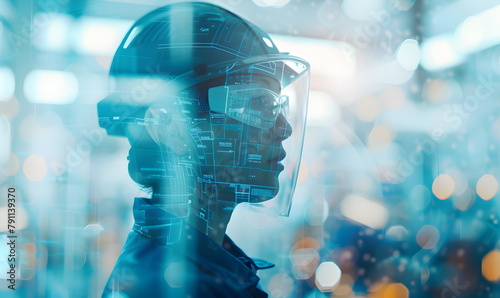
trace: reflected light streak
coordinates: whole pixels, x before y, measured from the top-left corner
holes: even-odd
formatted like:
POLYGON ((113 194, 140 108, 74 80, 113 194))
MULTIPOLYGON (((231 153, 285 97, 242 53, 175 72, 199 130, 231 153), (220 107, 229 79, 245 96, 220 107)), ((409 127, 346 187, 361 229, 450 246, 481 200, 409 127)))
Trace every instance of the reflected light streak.
POLYGON ((428 39, 422 44, 422 58, 421 65, 426 69, 430 71, 440 70, 458 65, 465 61, 466 56, 475 52, 478 52, 496 45, 500 43, 500 31, 493 29, 500 27, 500 4, 490 9, 475 15, 469 17, 452 33, 435 36, 428 39))
POLYGON ((469 54, 480 51, 500 43, 500 31, 495 29, 496 28, 500 27, 500 4, 490 9, 475 15, 469 17, 460 25, 458 27, 455 32, 456 43, 456 47, 462 50, 464 53, 469 54))

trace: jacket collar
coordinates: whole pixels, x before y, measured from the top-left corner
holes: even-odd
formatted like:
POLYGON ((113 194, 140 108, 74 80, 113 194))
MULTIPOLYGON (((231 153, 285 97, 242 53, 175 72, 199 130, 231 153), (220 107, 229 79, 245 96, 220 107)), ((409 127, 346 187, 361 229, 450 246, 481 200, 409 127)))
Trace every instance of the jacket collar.
POLYGON ((193 263, 201 269, 222 279, 230 282, 236 287, 246 288, 253 285, 257 284, 260 279, 256 274, 257 270, 274 267, 274 264, 258 259, 253 259, 249 257, 226 235, 221 246, 192 226, 188 224, 183 220, 172 215, 155 205, 149 203, 149 200, 144 198, 136 198, 134 205, 134 213, 135 223, 133 229, 147 237, 152 239, 159 243, 170 247, 185 258, 193 263))

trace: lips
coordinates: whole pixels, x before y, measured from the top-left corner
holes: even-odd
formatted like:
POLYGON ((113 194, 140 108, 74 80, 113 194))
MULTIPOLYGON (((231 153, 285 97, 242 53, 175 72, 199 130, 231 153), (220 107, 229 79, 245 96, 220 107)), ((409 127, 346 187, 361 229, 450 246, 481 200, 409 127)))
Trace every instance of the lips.
POLYGON ((278 154, 268 160, 269 163, 278 163, 282 161, 286 156, 286 151, 283 149, 281 149, 278 154))

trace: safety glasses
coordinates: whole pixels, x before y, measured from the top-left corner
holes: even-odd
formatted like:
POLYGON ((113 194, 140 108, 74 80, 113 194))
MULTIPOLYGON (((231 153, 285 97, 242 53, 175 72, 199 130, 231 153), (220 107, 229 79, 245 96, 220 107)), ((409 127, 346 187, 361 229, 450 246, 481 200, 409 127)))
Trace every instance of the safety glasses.
POLYGON ((268 89, 260 87, 257 85, 225 85, 216 87, 210 88, 208 93, 210 109, 215 112, 224 114, 241 122, 254 127, 264 129, 270 129, 275 125, 278 115, 281 114, 286 118, 289 112, 289 97, 286 95, 280 95, 268 89))

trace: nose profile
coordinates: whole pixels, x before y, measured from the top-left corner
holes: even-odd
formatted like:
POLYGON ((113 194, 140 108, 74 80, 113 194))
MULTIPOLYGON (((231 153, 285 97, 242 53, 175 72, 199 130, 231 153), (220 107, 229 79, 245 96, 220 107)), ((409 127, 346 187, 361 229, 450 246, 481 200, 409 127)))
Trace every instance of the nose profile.
POLYGON ((276 134, 279 139, 284 140, 288 139, 291 136, 292 132, 292 127, 290 123, 286 120, 285 116, 281 113, 279 114, 278 114, 274 128, 274 133, 276 134))

